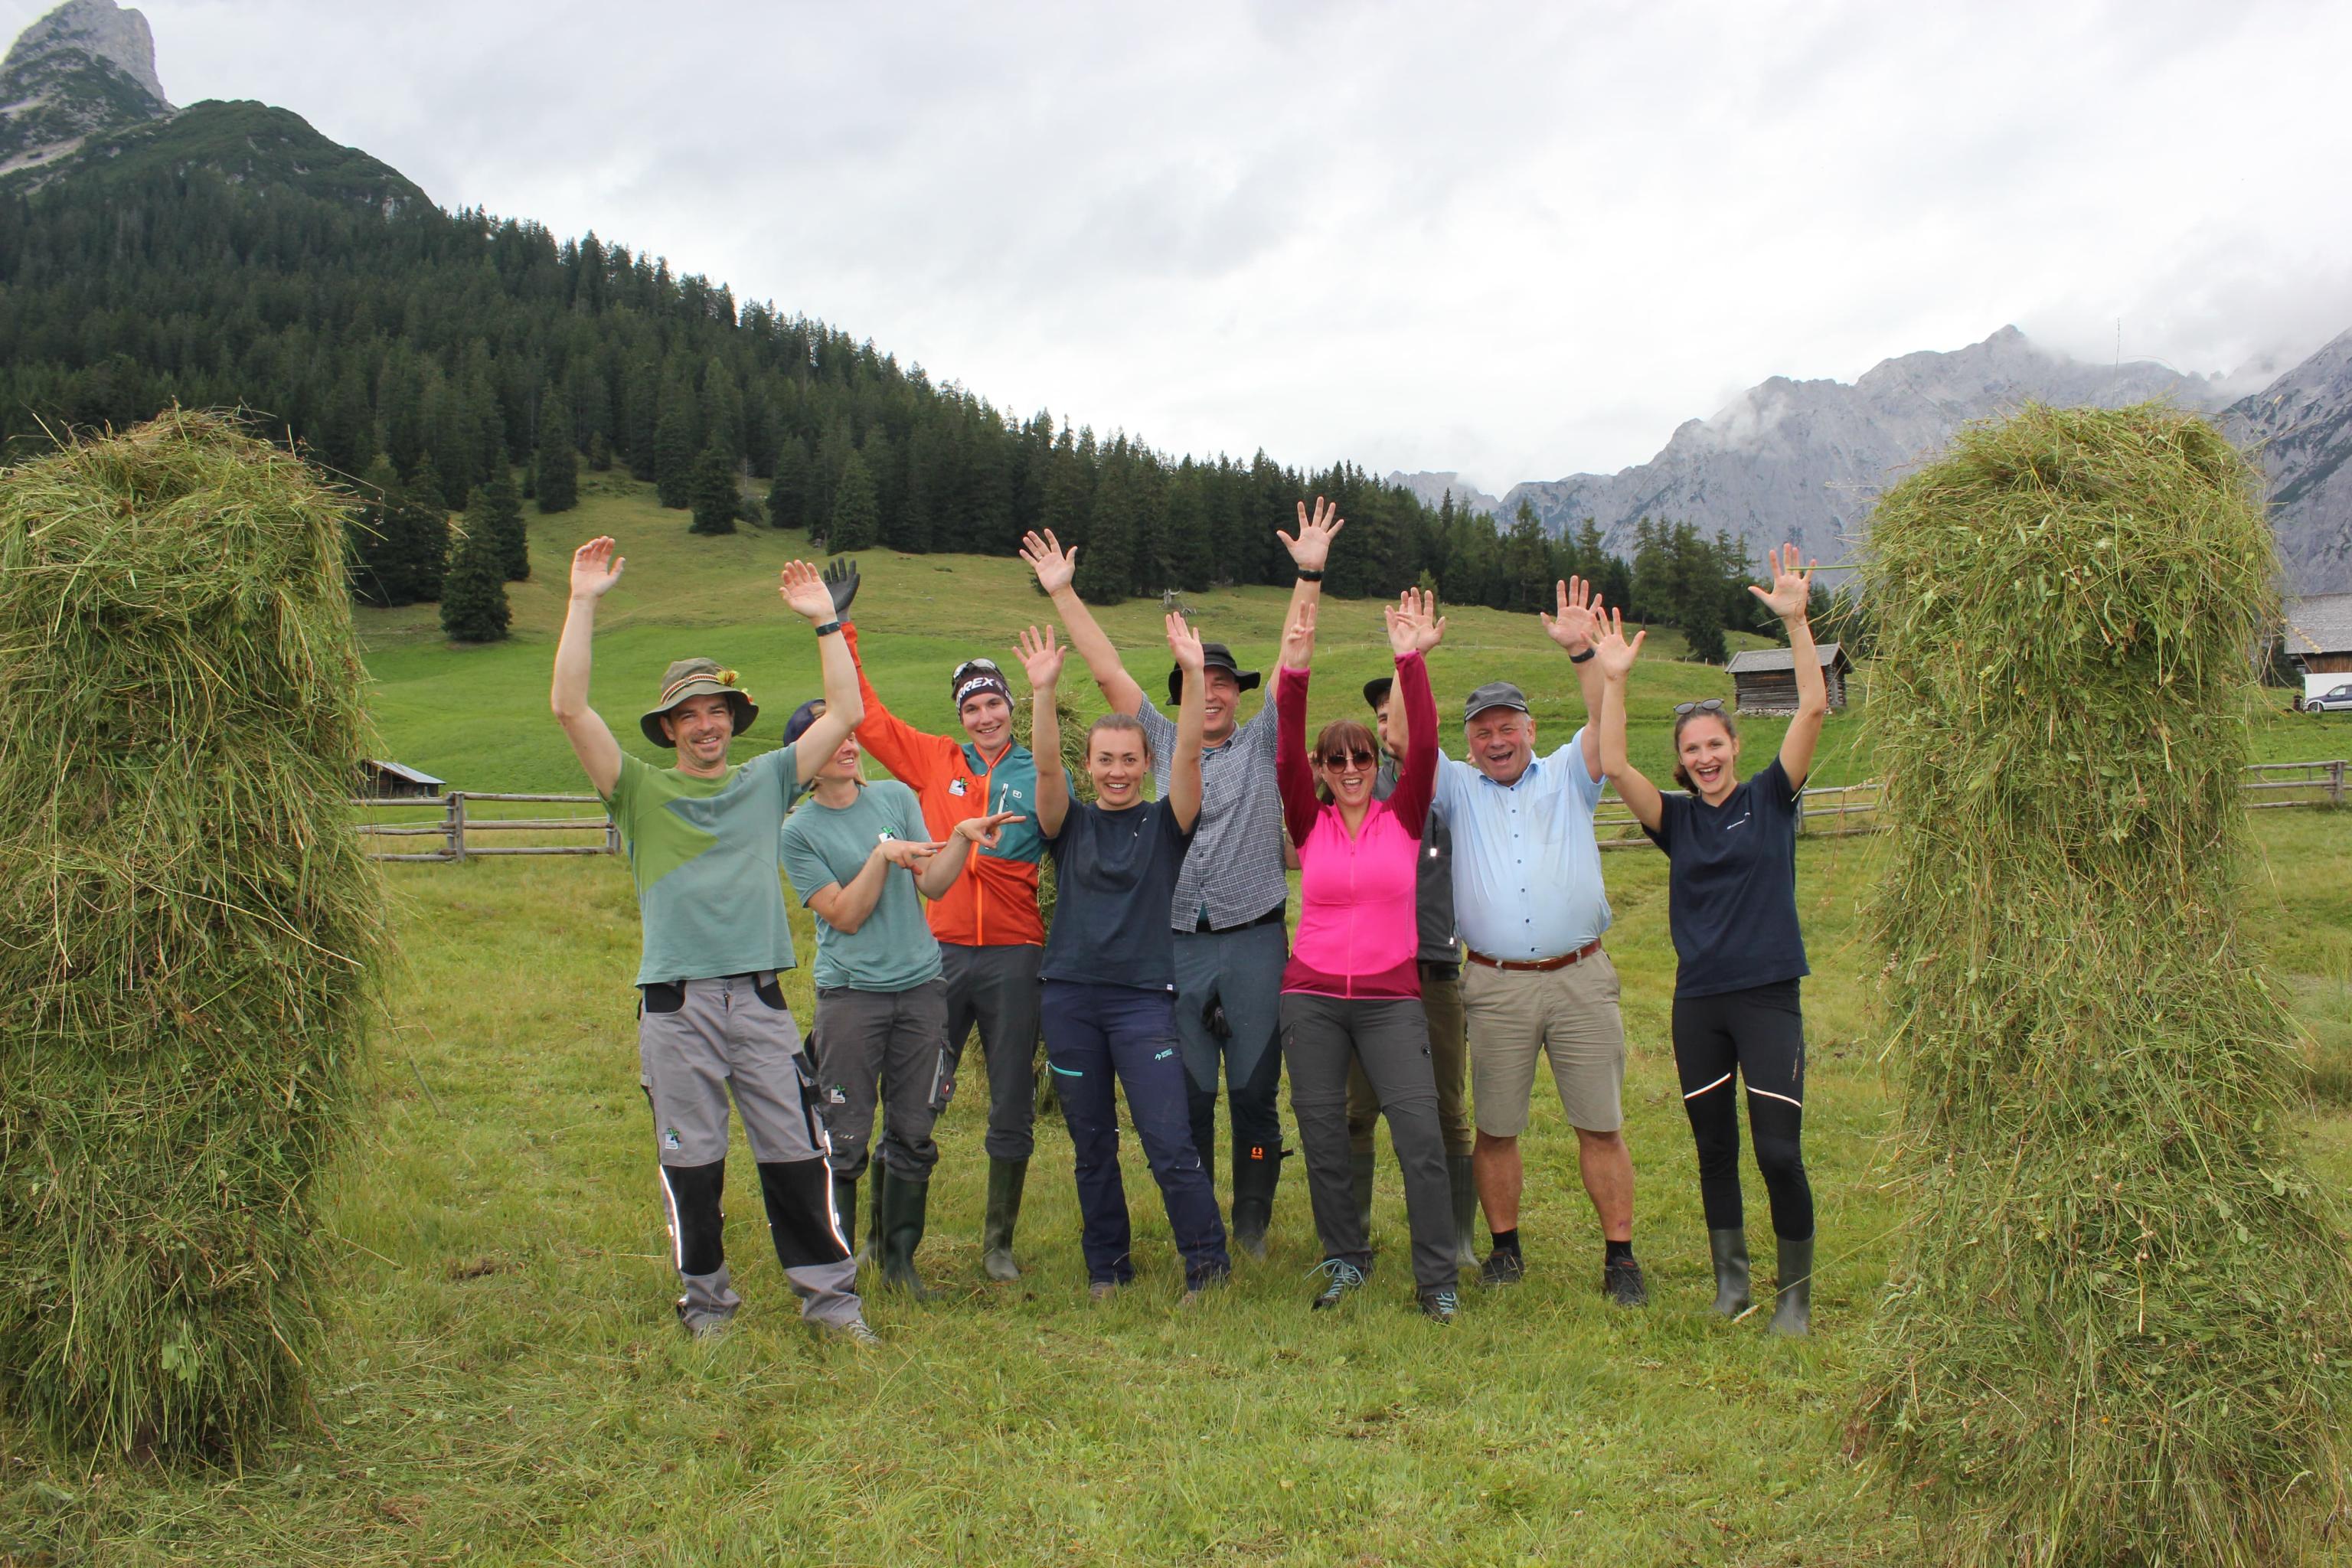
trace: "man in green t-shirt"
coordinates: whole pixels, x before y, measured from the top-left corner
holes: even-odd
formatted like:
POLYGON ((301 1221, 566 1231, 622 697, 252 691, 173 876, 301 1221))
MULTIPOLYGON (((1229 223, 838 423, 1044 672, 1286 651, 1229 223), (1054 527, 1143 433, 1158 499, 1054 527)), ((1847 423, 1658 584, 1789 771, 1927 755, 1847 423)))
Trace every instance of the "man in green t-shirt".
MULTIPOLYGON (((1005 824, 1023 819, 1019 812, 1002 812, 960 821, 944 843, 929 840, 918 796, 904 783, 862 779, 863 749, 853 732, 815 772, 811 794, 783 826, 781 852, 786 872, 817 919, 815 1051, 829 1131, 835 1209, 852 1233, 856 1184, 866 1166, 878 1095, 888 1102, 878 1159, 889 1176, 877 1186, 883 1282, 928 1297, 913 1259, 925 1226, 929 1176, 938 1154, 930 1133, 951 1079, 955 1060, 947 1045, 948 999, 940 948, 926 921, 920 899, 942 897, 963 872, 973 843, 994 848, 1005 824)), ((793 715, 784 737, 810 755, 808 738, 828 706, 814 699, 793 715)))
POLYGON ((610 537, 584 543, 573 555, 569 608, 556 655, 551 705, 596 791, 607 803, 629 857, 641 912, 640 1078, 651 1105, 675 1263, 684 1289, 676 1307, 683 1325, 698 1336, 721 1331, 740 1305, 724 1261, 720 1210, 731 1095, 755 1159, 773 1245, 806 1320, 869 1344, 845 1230, 834 1210, 815 1080, 779 984, 795 962, 779 873, 779 840, 785 812, 861 715, 856 675, 824 584, 812 565, 793 561, 781 574, 783 603, 815 626, 830 712, 792 743, 733 767, 727 748, 758 715, 734 673, 705 658, 675 661, 640 729, 651 744, 677 752, 676 766, 660 770, 626 754, 588 701, 594 608, 624 570, 610 537))

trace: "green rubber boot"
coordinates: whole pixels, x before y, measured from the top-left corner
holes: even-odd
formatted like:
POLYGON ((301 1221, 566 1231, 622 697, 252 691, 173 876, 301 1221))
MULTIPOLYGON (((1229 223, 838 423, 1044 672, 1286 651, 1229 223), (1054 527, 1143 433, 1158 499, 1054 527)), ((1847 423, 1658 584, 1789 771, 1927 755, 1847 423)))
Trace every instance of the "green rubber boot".
POLYGON ((904 1289, 917 1300, 928 1300, 932 1293, 925 1287, 915 1267, 915 1254, 925 1229, 929 1183, 893 1174, 886 1183, 881 1220, 881 1262, 885 1288, 904 1289))
POLYGON ((1375 1171, 1375 1154, 1371 1152, 1351 1152, 1351 1173, 1353 1195, 1367 1248, 1370 1246, 1373 1193, 1375 1171))
POLYGON ((989 1279, 1007 1282, 1022 1278, 1013 1252, 1013 1237, 1022 1202, 1028 1162, 1024 1160, 991 1159, 982 1241, 982 1269, 989 1279))
POLYGON ((1732 1319, 1748 1310, 1752 1302, 1750 1261, 1744 1227, 1710 1230, 1708 1236, 1717 1292, 1712 1310, 1732 1319))
POLYGON ((867 1233, 864 1246, 858 1256, 860 1261, 877 1260, 881 1255, 881 1243, 888 1183, 887 1164, 877 1155, 870 1160, 871 1197, 867 1233))
POLYGON ((1800 1338, 1809 1335, 1811 1294, 1813 1270, 1814 1238, 1810 1237, 1800 1240, 1780 1239, 1778 1244, 1779 1283, 1776 1310, 1770 1324, 1772 1333, 1800 1338))
POLYGON ((1458 1272, 1476 1272, 1482 1268, 1475 1243, 1479 1211, 1471 1155, 1448 1156, 1447 1163, 1455 1242, 1455 1264, 1458 1272))

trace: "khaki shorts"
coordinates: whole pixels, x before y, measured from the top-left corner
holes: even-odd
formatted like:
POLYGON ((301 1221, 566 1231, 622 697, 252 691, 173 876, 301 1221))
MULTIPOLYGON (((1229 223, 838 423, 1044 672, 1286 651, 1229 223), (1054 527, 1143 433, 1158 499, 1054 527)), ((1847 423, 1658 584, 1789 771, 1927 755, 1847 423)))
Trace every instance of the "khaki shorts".
POLYGON ((1504 971, 1468 962, 1462 970, 1461 988, 1467 1029, 1475 1119, 1478 1132, 1493 1138, 1516 1138, 1527 1126, 1538 1057, 1548 1056, 1566 1118, 1573 1128, 1593 1132, 1615 1131, 1622 1126, 1622 1098, 1625 1057, 1618 975, 1605 952, 1550 972, 1504 971))

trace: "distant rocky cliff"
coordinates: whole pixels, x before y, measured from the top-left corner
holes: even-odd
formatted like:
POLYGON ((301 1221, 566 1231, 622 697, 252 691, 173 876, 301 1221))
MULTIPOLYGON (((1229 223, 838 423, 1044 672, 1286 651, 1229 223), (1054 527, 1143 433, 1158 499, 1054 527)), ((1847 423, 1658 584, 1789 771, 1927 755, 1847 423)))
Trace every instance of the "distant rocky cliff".
POLYGON ((73 154, 95 133, 121 131, 171 116, 173 112, 155 72, 152 33, 140 11, 121 9, 112 0, 69 0, 21 34, 0 66, 0 175, 48 163, 73 154))

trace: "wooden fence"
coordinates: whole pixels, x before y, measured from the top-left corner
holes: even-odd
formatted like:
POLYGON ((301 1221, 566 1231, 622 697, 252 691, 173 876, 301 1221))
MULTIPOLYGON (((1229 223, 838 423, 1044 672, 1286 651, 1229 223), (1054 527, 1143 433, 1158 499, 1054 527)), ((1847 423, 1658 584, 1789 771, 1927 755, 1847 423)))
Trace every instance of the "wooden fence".
MULTIPOLYGON (((352 804, 363 811, 400 810, 409 814, 407 821, 360 821, 356 830, 365 835, 439 839, 427 850, 373 850, 373 858, 392 861, 459 861, 487 856, 605 855, 620 852, 618 832, 593 795, 450 792, 443 797, 356 799, 352 804), (471 803, 520 803, 599 806, 593 815, 515 817, 475 815, 471 803), (473 835, 509 832, 595 835, 593 843, 474 844, 473 835)), ((2252 764, 2242 786, 2249 809, 2345 805, 2349 763, 2333 761, 2252 764)), ((1809 788, 1802 792, 1798 827, 1801 837, 1842 837, 1875 832, 1882 784, 1876 780, 1847 785, 1809 788)), ((1635 847, 1647 842, 1628 808, 1612 793, 1595 813, 1595 836, 1603 850, 1635 847)))

